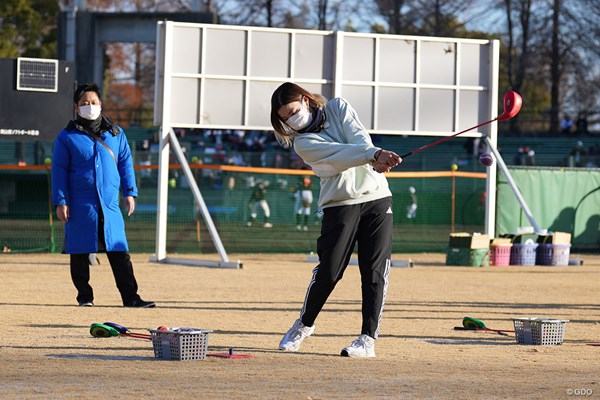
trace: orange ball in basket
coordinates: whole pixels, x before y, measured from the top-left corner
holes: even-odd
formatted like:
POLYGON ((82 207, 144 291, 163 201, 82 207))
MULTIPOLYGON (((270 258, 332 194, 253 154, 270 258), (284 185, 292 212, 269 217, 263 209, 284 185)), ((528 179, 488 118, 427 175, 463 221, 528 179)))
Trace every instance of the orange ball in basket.
POLYGON ((168 330, 168 328, 164 326, 159 326, 157 329, 157 330, 164 331, 168 330))

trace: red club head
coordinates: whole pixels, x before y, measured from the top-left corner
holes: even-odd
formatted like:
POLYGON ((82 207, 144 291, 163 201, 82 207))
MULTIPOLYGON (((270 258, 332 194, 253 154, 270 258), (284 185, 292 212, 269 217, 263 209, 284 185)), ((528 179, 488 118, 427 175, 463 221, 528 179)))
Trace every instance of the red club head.
POLYGON ((499 121, 512 118, 518 114, 521 108, 522 104, 522 99, 520 95, 514 91, 508 91, 504 96, 504 100, 503 104, 504 110, 502 114, 497 117, 499 121))

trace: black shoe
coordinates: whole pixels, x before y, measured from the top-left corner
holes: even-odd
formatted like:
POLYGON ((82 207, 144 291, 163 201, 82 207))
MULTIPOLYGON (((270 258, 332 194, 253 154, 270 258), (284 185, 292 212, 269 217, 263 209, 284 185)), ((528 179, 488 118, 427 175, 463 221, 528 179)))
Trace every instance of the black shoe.
POLYGON ((155 302, 147 301, 141 300, 143 299, 139 299, 132 302, 125 306, 126 307, 139 308, 152 308, 156 306, 155 302))
POLYGON ((82 307, 93 307, 94 305, 92 301, 79 301, 79 306, 82 307))

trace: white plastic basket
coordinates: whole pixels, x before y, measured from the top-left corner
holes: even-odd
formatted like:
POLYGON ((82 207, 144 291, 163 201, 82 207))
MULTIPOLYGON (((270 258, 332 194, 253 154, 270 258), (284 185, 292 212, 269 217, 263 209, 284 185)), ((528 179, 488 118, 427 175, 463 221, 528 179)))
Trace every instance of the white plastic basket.
POLYGON ((562 320, 542 318, 513 318, 516 340, 518 344, 533 345, 559 345, 563 343, 566 327, 567 320, 562 320))
POLYGON ((164 360, 177 360, 181 361, 192 360, 205 360, 208 346, 208 335, 212 330, 192 328, 173 328, 168 330, 163 330, 149 329, 151 335, 155 357, 164 360))

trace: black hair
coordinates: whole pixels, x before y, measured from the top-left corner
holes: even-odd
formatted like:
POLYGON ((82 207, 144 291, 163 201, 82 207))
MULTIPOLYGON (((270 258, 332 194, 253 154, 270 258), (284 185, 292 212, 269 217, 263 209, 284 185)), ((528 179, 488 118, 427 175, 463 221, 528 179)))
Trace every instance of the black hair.
POLYGON ((74 95, 73 100, 74 103, 78 103, 80 99, 86 91, 87 92, 95 92, 101 101, 101 97, 100 90, 97 84, 92 82, 89 82, 79 85, 75 91, 74 95))

